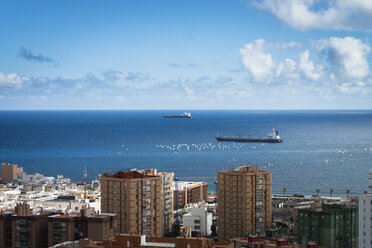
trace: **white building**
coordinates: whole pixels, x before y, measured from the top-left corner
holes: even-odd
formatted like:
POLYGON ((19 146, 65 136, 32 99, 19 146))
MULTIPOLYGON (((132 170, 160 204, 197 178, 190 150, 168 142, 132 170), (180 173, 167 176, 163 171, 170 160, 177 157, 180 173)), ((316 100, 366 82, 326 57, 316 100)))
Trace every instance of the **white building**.
POLYGON ((369 183, 368 190, 369 188, 368 194, 363 195, 359 199, 359 239, 358 244, 359 242, 359 248, 368 248, 372 247, 372 192, 372 170, 370 170, 369 173, 369 183))
POLYGON ((183 216, 183 226, 187 226, 191 227, 191 232, 193 232, 197 233, 197 236, 204 236, 211 235, 212 217, 212 213, 207 212, 206 208, 202 207, 198 207, 200 208, 191 208, 191 212, 183 216))

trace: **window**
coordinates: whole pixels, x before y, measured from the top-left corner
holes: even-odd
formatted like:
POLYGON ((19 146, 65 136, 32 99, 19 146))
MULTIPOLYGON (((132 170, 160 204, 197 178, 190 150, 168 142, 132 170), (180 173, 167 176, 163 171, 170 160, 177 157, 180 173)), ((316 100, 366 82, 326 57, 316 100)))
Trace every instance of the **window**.
POLYGON ((256 215, 256 217, 260 217, 263 216, 262 212, 257 212, 256 215))
POLYGON ((256 206, 262 206, 263 205, 262 202, 256 202, 256 206))
POLYGON ((142 220, 142 222, 150 222, 150 218, 148 217, 143 217, 142 220))

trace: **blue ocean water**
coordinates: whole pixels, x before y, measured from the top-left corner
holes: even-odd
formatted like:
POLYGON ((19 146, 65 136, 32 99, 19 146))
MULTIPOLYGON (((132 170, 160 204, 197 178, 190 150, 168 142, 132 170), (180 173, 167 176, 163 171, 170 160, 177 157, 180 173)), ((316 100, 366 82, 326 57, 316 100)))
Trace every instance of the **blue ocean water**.
MULTIPOLYGON (((335 191, 334 195, 345 195, 347 189, 351 189, 351 195, 361 195, 367 188, 367 173, 372 167, 372 111, 192 111, 193 119, 162 119, 164 113, 178 113, 184 111, 0 111, 0 162, 18 163, 29 173, 39 172, 48 176, 63 175, 75 181, 82 181, 84 166, 88 168, 88 179, 93 180, 100 172, 132 168, 143 168, 156 167, 160 171, 175 172, 176 177, 215 177, 217 171, 224 170, 242 165, 258 165, 273 164, 265 169, 273 172, 273 192, 280 194, 285 186, 288 194, 299 193, 307 195, 315 194, 317 188, 321 189, 321 194, 328 195, 331 188, 335 191), (215 141, 216 134, 236 134, 259 136, 271 132, 272 128, 276 128, 284 140, 283 144, 256 144, 220 143, 215 141)), ((209 189, 215 189, 213 183, 209 189)))

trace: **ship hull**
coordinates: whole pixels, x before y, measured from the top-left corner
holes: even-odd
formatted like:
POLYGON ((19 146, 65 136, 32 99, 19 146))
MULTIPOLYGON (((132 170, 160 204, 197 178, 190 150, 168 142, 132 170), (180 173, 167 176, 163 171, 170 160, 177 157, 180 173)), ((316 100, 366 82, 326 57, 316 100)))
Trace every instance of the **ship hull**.
POLYGON ((276 139, 258 138, 251 138, 237 137, 233 137, 217 136, 216 139, 217 141, 224 142, 231 142, 250 143, 281 143, 284 141, 281 139, 276 139))
POLYGON ((190 116, 180 116, 172 115, 174 116, 170 115, 164 115, 163 118, 184 118, 189 119, 192 117, 190 116))

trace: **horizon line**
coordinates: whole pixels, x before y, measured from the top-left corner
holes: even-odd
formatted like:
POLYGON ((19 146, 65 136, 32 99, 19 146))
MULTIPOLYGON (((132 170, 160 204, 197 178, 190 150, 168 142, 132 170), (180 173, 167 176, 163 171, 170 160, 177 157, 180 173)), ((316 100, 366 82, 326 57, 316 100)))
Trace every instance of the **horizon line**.
POLYGON ((315 109, 317 108, 311 109, 190 109, 184 108, 186 109, 0 109, 0 111, 372 111, 372 108, 368 109, 315 109))

